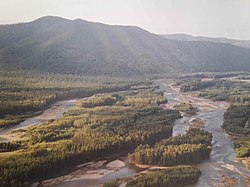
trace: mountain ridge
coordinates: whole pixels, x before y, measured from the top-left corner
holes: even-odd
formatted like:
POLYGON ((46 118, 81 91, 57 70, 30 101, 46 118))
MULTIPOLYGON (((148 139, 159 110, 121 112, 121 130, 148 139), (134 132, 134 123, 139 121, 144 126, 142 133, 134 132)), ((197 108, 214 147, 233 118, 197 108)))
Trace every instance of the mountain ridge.
POLYGON ((151 33, 137 26, 130 26, 110 25, 78 19, 72 20, 51 16, 46 16, 30 22, 11 25, 0 25, 0 68, 7 71, 24 69, 28 70, 45 72, 92 75, 126 75, 164 73, 209 71, 250 71, 250 49, 239 47, 231 44, 202 41, 183 41, 165 38, 161 36, 151 33))
POLYGON ((178 33, 180 34, 164 34, 160 36, 163 36, 164 38, 171 39, 185 41, 205 41, 218 43, 222 43, 231 44, 240 47, 246 48, 250 48, 250 40, 241 40, 233 39, 222 37, 213 37, 199 36, 195 36, 182 33, 178 33))

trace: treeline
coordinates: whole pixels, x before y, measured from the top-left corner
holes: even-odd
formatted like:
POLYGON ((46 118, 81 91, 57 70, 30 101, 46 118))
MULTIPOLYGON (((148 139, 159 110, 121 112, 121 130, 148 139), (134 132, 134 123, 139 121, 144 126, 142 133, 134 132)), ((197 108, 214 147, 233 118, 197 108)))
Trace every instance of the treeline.
POLYGON ((245 78, 249 77, 250 74, 246 72, 206 72, 204 73, 196 73, 182 74, 175 77, 178 79, 184 79, 188 80, 196 78, 203 79, 212 79, 227 78, 234 77, 241 78, 245 78))
POLYGON ((167 139, 162 140, 156 144, 158 145, 156 146, 164 146, 173 145, 190 144, 203 144, 207 146, 211 146, 212 136, 212 134, 206 131, 194 128, 192 128, 187 131, 185 135, 180 135, 173 137, 171 137, 167 139))
POLYGON ((209 158, 211 150, 211 146, 212 136, 211 134, 205 131, 196 129, 191 129, 186 135, 174 137, 169 139, 163 140, 157 144, 153 148, 148 145, 141 145, 137 147, 134 153, 128 155, 131 162, 135 162, 137 164, 153 165, 162 166, 172 166, 185 164, 196 163, 205 159, 209 158))
POLYGON ((100 98, 99 95, 95 95, 95 97, 83 100, 80 102, 80 106, 83 107, 87 108, 91 108, 99 106, 111 105, 115 103, 115 102, 119 100, 118 94, 111 94, 104 97, 103 95, 100 95, 100 98))
POLYGON ((126 187, 168 187, 179 186, 179 187, 193 184, 197 183, 199 178, 201 174, 201 171, 197 168, 189 166, 179 166, 173 168, 158 170, 153 170, 146 174, 140 174, 136 179, 132 179, 127 182, 126 187))
POLYGON ((158 107, 157 101, 164 99, 161 95, 157 94, 151 89, 146 90, 140 90, 121 93, 117 95, 103 94, 91 97, 91 101, 97 99, 97 104, 101 100, 111 97, 117 97, 116 101, 111 104, 104 102, 101 104, 84 107, 80 104, 86 100, 80 101, 76 107, 64 115, 62 119, 57 120, 33 127, 26 132, 26 140, 18 143, 16 147, 14 142, 10 144, 3 144, 0 146, 5 153, 0 154, 0 186, 21 186, 28 185, 32 182, 50 178, 63 172, 68 171, 78 165, 96 159, 102 159, 106 157, 122 154, 127 154, 127 152, 132 151, 140 144, 146 143, 152 145, 161 139, 170 137, 172 134, 172 122, 181 116, 177 110, 164 110, 158 107))
POLYGON ((1 154, 3 152, 9 152, 17 150, 23 147, 24 147, 24 145, 22 141, 15 141, 11 142, 1 142, 0 145, 0 150, 1 154))
POLYGON ((19 116, 18 117, 12 117, 14 116, 10 117, 15 119, 13 119, 8 119, 8 117, 3 118, 5 119, 0 119, 0 128, 5 127, 17 125, 24 121, 26 119, 19 116), (16 119, 14 118, 18 118, 16 119))
POLYGON ((180 91, 183 92, 192 91, 196 91, 206 88, 211 87, 216 85, 216 81, 197 81, 196 83, 196 80, 193 80, 193 82, 191 82, 188 84, 183 85, 180 87, 180 91))

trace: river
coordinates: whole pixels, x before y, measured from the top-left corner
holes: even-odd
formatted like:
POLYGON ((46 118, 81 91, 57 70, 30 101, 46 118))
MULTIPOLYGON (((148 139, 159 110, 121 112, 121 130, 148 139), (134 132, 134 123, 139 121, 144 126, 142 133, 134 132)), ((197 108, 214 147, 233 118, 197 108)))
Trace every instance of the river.
POLYGON ((155 83, 160 85, 160 89, 164 90, 165 94, 169 101, 166 107, 171 107, 175 104, 182 102, 191 102, 193 106, 197 107, 200 111, 197 115, 190 117, 184 117, 175 121, 173 132, 173 136, 180 134, 184 134, 189 127, 187 124, 187 122, 194 118, 203 120, 205 122, 204 129, 212 133, 213 137, 212 148, 210 159, 203 162, 197 165, 201 170, 202 174, 198 182, 194 187, 205 187, 224 186, 247 187, 247 182, 250 178, 250 171, 240 162, 236 160, 236 155, 234 149, 233 143, 228 135, 221 127, 223 123, 223 116, 229 104, 225 102, 216 102, 209 100, 201 98, 188 94, 184 94, 179 92, 168 84, 162 80, 155 83), (230 180, 235 181, 231 184, 226 184, 230 180))

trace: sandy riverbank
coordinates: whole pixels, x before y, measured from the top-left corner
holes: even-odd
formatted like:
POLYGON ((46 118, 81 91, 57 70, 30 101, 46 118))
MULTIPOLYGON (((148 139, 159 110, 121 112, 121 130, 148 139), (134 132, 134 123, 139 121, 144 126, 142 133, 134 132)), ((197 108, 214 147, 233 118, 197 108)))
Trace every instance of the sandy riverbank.
POLYGON ((74 171, 66 175, 65 175, 55 178, 50 179, 42 182, 41 186, 45 187, 49 186, 53 186, 64 182, 78 180, 98 179, 100 179, 103 177, 107 176, 107 175, 115 172, 125 167, 125 163, 123 161, 119 160, 115 160, 111 162, 108 163, 107 160, 101 160, 103 161, 91 162, 77 166, 77 170, 74 171))

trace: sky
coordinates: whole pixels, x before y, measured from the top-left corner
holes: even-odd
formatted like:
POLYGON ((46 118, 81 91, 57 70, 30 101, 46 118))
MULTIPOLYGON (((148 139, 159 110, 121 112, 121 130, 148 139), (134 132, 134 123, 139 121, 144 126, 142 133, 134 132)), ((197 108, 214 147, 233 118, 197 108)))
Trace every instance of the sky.
POLYGON ((250 40, 250 0, 0 0, 0 24, 7 24, 25 22, 31 21, 41 17, 49 15, 58 16, 70 19, 74 19, 79 18, 85 20, 115 25, 135 25, 154 33, 159 34, 167 34, 184 33, 197 36, 224 37, 237 39, 250 40))

